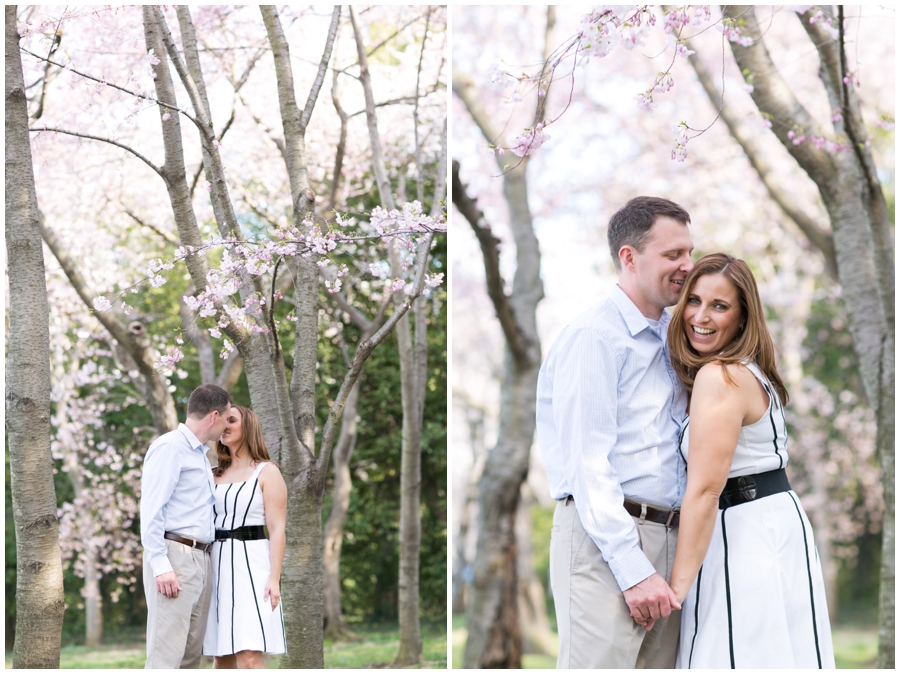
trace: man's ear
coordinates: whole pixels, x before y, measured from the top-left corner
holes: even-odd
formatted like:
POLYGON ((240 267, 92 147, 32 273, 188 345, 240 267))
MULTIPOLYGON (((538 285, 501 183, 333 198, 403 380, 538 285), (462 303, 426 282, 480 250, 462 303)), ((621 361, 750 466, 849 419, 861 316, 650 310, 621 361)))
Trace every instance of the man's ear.
POLYGON ((622 268, 634 272, 634 262, 635 248, 624 244, 620 249, 618 254, 622 268))

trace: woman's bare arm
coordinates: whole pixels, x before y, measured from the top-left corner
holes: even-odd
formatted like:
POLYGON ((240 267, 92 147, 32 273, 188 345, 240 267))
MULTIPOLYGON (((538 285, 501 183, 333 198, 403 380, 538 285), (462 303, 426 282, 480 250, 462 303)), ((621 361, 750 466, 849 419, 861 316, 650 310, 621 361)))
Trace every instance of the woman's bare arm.
POLYGON ((275 464, 269 464, 262 469, 259 480, 264 502, 266 524, 269 533, 270 553, 270 577, 264 592, 264 600, 271 598, 272 610, 276 608, 280 599, 280 576, 282 568, 286 544, 285 534, 287 497, 286 485, 280 472, 275 464))
POLYGON ((704 560, 715 526, 719 497, 727 480, 746 410, 746 383, 743 376, 734 377, 738 368, 733 366, 729 372, 734 378, 734 384, 725 381, 722 364, 710 363, 701 368, 696 377, 692 394, 690 423, 687 485, 682 504, 677 546, 670 585, 680 602, 684 600, 704 560))

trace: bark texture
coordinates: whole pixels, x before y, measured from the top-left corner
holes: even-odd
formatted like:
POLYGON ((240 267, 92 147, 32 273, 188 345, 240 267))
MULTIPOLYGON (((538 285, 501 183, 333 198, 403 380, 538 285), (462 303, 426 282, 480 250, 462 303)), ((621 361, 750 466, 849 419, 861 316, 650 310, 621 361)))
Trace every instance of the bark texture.
MULTIPOLYGON (((884 197, 875 173, 874 159, 864 143, 866 136, 854 88, 843 83, 846 67, 843 38, 843 11, 840 7, 840 36, 835 40, 818 25, 809 23, 809 12, 799 17, 820 57, 820 76, 830 100, 839 102, 844 118, 835 128, 835 135, 846 142, 851 151, 830 154, 806 142, 795 146, 787 136, 793 127, 786 123, 773 124, 772 131, 817 186, 831 222, 838 279, 841 284, 856 356, 868 400, 874 411, 877 425, 876 443, 883 473, 885 506, 883 526, 878 667, 894 668, 895 609, 894 524, 895 519, 894 416, 895 377, 894 372, 894 261, 893 239, 884 197)), ((741 71, 751 73, 754 79, 753 99, 760 111, 780 122, 790 122, 801 129, 814 129, 818 124, 795 96, 770 58, 753 8, 727 7, 724 15, 743 20, 747 34, 755 39, 747 48, 731 42, 732 53, 741 71)))
POLYGON ((6 368, 6 418, 11 477, 11 491, 16 537, 16 631, 13 658, 13 668, 58 668, 64 607, 62 568, 50 445, 50 401, 51 389, 48 306, 39 218, 33 175, 25 91, 19 47, 16 6, 5 6, 5 86, 6 188, 5 224, 9 286, 9 332, 6 368))
MULTIPOLYGON (((518 594, 516 523, 520 488, 526 477, 535 427, 536 386, 541 360, 541 352, 536 322, 536 306, 544 295, 540 273, 540 253, 529 207, 526 175, 527 159, 503 174, 503 185, 516 252, 516 267, 511 294, 506 295, 499 269, 498 239, 493 235, 482 213, 468 196, 460 179, 458 163, 454 162, 452 196, 453 202, 472 227, 482 248, 489 293, 506 340, 501 387, 500 425, 497 444, 488 454, 478 489, 478 536, 471 593, 467 606, 468 635, 464 663, 467 668, 521 668, 522 640, 517 608, 518 594)), ((488 142, 507 146, 482 107, 470 78, 454 72, 453 91, 461 99, 488 142)), ((547 26, 553 26, 551 14, 547 26)))

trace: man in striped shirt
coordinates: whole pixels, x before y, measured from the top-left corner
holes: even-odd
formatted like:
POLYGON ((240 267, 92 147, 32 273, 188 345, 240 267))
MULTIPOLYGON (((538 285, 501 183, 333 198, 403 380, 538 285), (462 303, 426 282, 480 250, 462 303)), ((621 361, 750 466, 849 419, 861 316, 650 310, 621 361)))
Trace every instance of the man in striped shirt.
POLYGON ((688 212, 668 199, 638 196, 613 215, 608 228, 610 251, 618 273, 618 283, 607 300, 589 309, 563 330, 550 349, 539 375, 536 424, 552 497, 558 501, 553 524, 550 561, 551 586, 557 613, 560 645, 558 668, 674 668, 680 623, 680 606, 667 581, 674 560, 678 512, 686 481, 684 461, 676 451, 680 422, 686 412, 686 394, 671 365, 665 344, 669 315, 664 309, 676 303, 684 280, 692 268, 688 212))

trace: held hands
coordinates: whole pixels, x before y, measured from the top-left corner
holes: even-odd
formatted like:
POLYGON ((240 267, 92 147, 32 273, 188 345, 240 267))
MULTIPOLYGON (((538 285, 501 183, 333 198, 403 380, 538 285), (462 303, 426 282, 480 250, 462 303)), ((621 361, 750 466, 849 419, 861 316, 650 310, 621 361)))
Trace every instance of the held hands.
POLYGON ((180 590, 180 586, 178 582, 177 577, 174 571, 170 571, 156 576, 156 585, 158 592, 169 598, 176 598, 180 590))
POLYGON ((264 596, 264 601, 269 601, 270 596, 273 612, 277 607, 280 601, 280 589, 278 580, 270 579, 265 587, 264 596))
POLYGON ((673 610, 681 610, 681 605, 675 593, 658 573, 654 574, 636 585, 624 591, 624 598, 636 623, 642 626, 649 632, 658 619, 668 617, 673 610))

